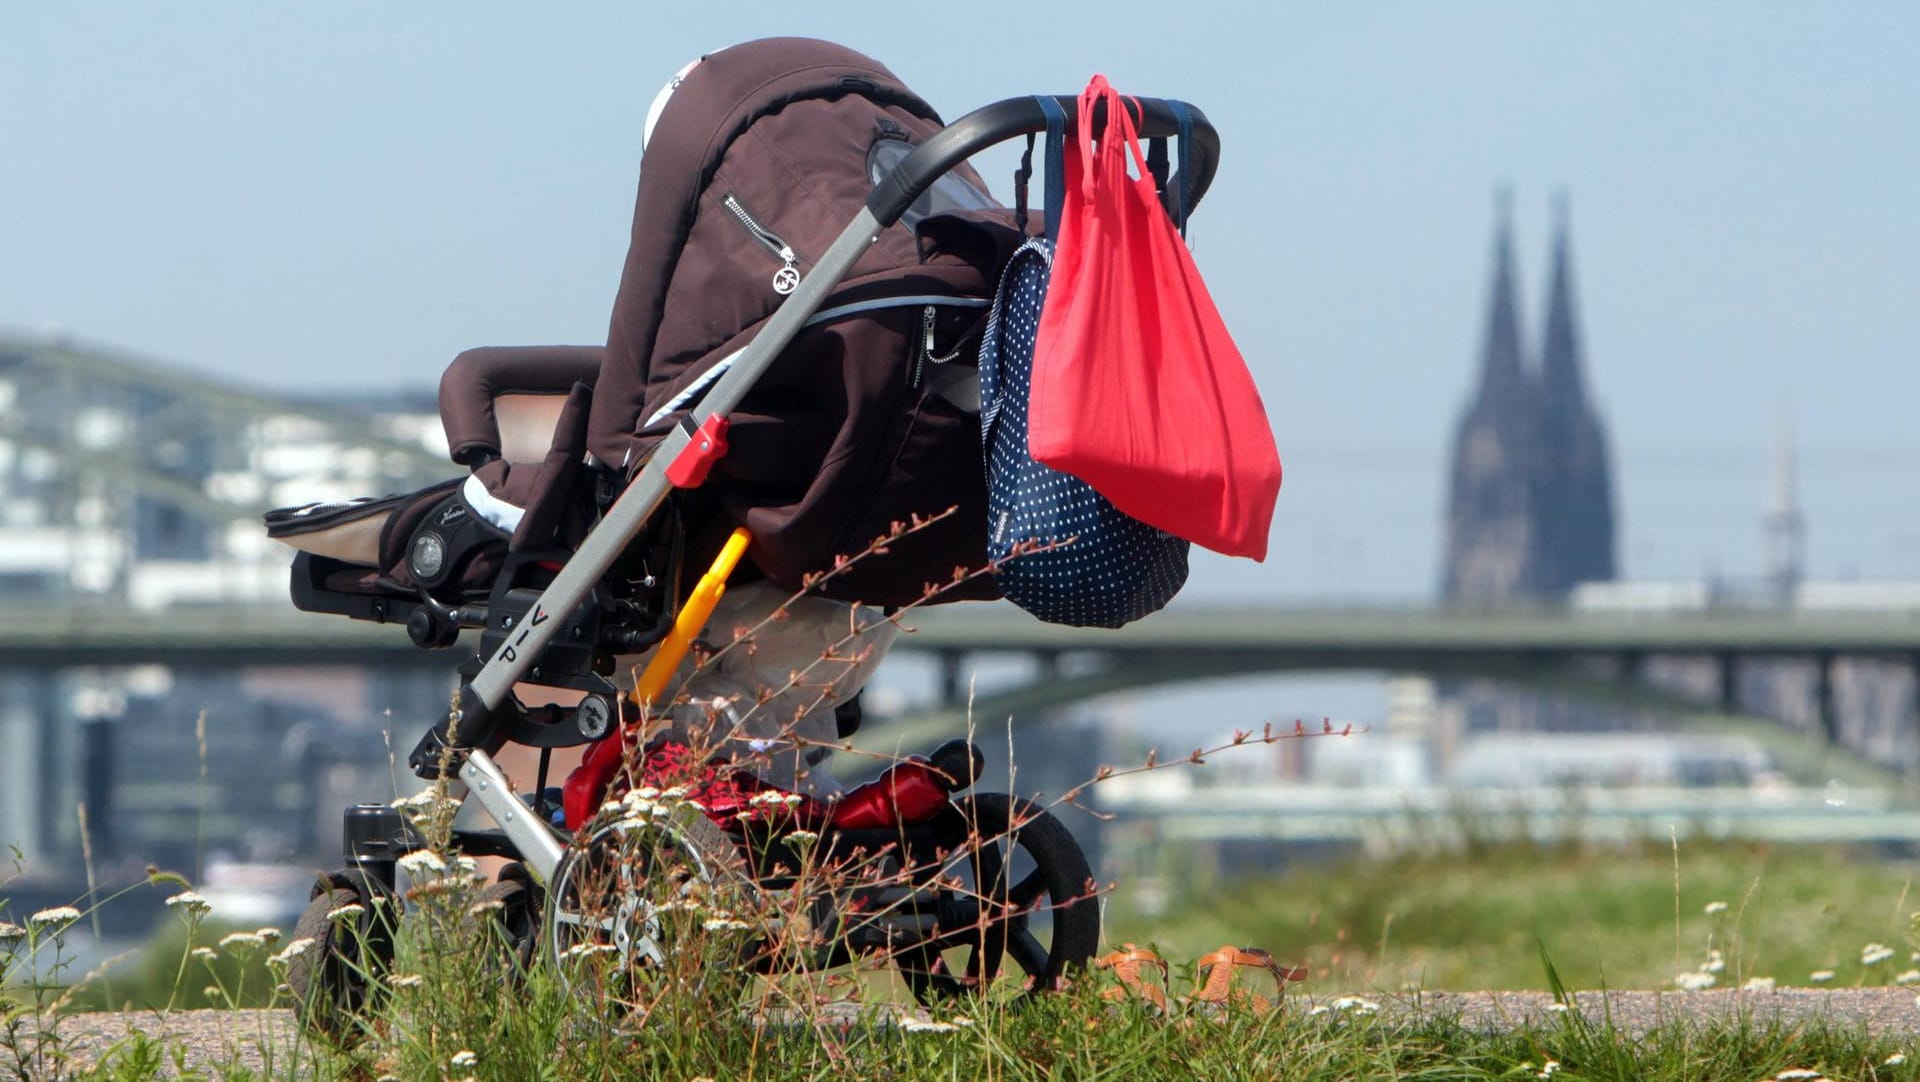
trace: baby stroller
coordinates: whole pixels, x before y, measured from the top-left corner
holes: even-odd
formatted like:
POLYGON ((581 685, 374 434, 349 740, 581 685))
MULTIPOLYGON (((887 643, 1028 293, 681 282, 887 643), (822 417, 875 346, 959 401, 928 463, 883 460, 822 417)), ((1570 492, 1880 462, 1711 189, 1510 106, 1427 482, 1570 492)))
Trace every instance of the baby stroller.
MULTIPOLYGON (((639 785, 685 748, 668 740, 628 747, 643 706, 615 681, 625 659, 663 650, 700 595, 697 574, 750 538, 741 572, 772 587, 873 609, 996 596, 991 577, 953 574, 984 565, 985 503, 970 365, 999 267, 1025 236, 1025 167, 1017 214, 997 206, 964 162, 989 146, 1047 130, 1039 98, 1001 100, 943 127, 934 111, 877 62, 826 42, 774 38, 715 53, 676 77, 672 99, 650 119, 631 247, 606 347, 485 348, 460 355, 443 378, 439 403, 453 458, 470 476, 404 496, 270 514, 269 532, 297 547, 291 591, 298 609, 403 625, 416 646, 443 649, 475 630, 479 648, 461 664, 454 707, 421 737, 408 762, 422 779, 454 771, 456 794, 480 805, 496 826, 454 832, 460 852, 512 861, 489 892, 497 917, 527 956, 593 942, 642 967, 672 950, 652 904, 625 897, 598 874, 620 834, 619 816, 597 813, 616 771, 549 786, 552 753, 582 746, 639 785), (531 793, 517 793, 495 759, 509 745, 535 750, 539 768, 531 793), (835 560, 884 535, 886 557, 840 567, 835 560)), ((1012 960, 1031 989, 1050 989, 1096 951, 1100 913, 1086 859, 1065 826, 1043 809, 1011 795, 966 792, 983 767, 979 749, 956 740, 837 800, 804 799, 814 861, 881 861, 892 873, 819 902, 814 967, 885 950, 923 1000, 986 986, 1012 960)), ((343 867, 321 876, 296 935, 315 940, 288 975, 308 1022, 323 1025, 361 1006, 381 968, 384 939, 366 928, 350 940, 337 915, 350 903, 395 899, 399 862, 426 842, 393 806, 372 803, 345 810, 343 867)), ((700 790, 706 813, 672 820, 673 851, 696 876, 735 874, 769 891, 790 887, 797 862, 770 838, 794 826, 749 811, 798 799, 719 767, 721 786, 700 790)), ((1189 177, 1155 177, 1197 203, 1217 164, 1217 136, 1190 107, 1189 177)), ((1142 138, 1162 140, 1182 130, 1176 111, 1158 99, 1131 99, 1142 138)), ((836 693, 830 714, 840 737, 858 725, 858 698, 836 693)), ((1059 98, 1073 134, 1074 98, 1059 98)))

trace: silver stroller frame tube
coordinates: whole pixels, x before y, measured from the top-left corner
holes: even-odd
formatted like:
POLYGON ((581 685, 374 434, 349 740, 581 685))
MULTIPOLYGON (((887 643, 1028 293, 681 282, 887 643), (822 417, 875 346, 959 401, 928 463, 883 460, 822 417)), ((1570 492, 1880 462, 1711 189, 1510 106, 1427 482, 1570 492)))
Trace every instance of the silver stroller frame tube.
MULTIPOLYGON (((1036 97, 1010 99, 976 110, 932 136, 877 184, 868 201, 728 370, 680 425, 670 432, 542 594, 514 635, 501 645, 463 689, 450 719, 455 729, 470 712, 489 714, 503 703, 564 623, 550 618, 573 613, 644 527, 673 487, 666 470, 689 445, 703 421, 730 413, 874 242, 934 180, 978 151, 1014 136, 1044 131, 1047 119, 1036 97)), ((477 748, 460 750, 459 778, 519 850, 528 869, 542 882, 549 882, 565 850, 550 827, 533 816, 489 754, 477 748)), ((1141 137, 1166 137, 1186 128, 1193 138, 1192 177, 1175 177, 1168 187, 1184 186, 1190 208, 1207 188, 1218 161, 1218 136, 1197 109, 1154 99, 1131 99, 1141 137)), ((1058 97, 1072 131, 1077 97, 1058 97)), ((1104 108, 1094 118, 1095 125, 1104 125, 1104 108)))

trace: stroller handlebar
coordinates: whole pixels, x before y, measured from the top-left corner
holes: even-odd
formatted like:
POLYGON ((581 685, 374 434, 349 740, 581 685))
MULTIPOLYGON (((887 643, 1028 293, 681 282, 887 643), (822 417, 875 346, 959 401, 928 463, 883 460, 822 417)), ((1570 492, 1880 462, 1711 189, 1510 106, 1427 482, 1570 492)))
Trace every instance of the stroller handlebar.
MULTIPOLYGON (((875 186, 865 205, 883 227, 892 225, 933 182, 960 163, 987 148, 1017 136, 1045 132, 1046 116, 1036 99, 1030 96, 1003 100, 972 111, 930 137, 875 186)), ((1188 151, 1193 178, 1189 183, 1189 209, 1197 205, 1209 187, 1219 160, 1219 135, 1199 109, 1188 104, 1192 144, 1188 151)), ((1130 97, 1126 99, 1141 139, 1177 136, 1179 129, 1177 118, 1165 99, 1130 97)), ((1077 125, 1078 96, 1056 96, 1065 113, 1069 135, 1077 125)), ((1105 101, 1096 104, 1093 120, 1097 129, 1105 127, 1105 101)))

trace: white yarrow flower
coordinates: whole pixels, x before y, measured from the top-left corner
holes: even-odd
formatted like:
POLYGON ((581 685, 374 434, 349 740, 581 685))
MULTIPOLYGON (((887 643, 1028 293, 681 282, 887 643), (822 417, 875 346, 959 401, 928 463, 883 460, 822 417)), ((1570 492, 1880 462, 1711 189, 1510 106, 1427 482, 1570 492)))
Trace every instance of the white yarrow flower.
POLYGON ((314 946, 314 940, 309 937, 300 937, 289 942, 285 948, 271 957, 270 961, 284 965, 289 964, 314 946))
POLYGON ((218 957, 217 951, 210 947, 203 946, 194 948, 190 953, 192 957, 205 961, 210 962, 214 960, 218 957))
POLYGON ((441 856, 429 850, 422 849, 406 854, 398 859, 397 864, 410 875, 417 877, 429 874, 444 874, 447 870, 447 864, 441 856))
POLYGON ((8 922, 0 921, 0 946, 10 945, 23 939, 26 935, 26 929, 19 925, 8 922))
POLYGON ((478 1060, 477 1054, 470 1050, 461 1050, 453 1055, 449 1061, 450 1067, 465 1068, 474 1066, 478 1060))
POLYGON ((1361 1015, 1369 1015, 1378 1012, 1378 1004, 1357 996, 1343 996, 1332 1001, 1330 1005, 1332 1010, 1361 1015))
POLYGON ((1724 957, 1719 950, 1709 950, 1707 959, 1700 968, 1702 972, 1714 974, 1718 974, 1724 971, 1725 967, 1724 957))
POLYGON ((1809 1069, 1794 1068, 1782 1070, 1774 1076, 1776 1082, 1800 1082, 1800 1080, 1816 1079, 1821 1077, 1821 1072, 1809 1069))
POLYGON ((1835 976, 1835 971, 1829 969, 1815 970, 1809 974, 1809 981, 1813 983, 1826 983, 1832 981, 1835 976))
POLYGON ((403 974, 391 977, 388 982, 391 987, 400 988, 410 988, 420 986, 423 982, 423 977, 418 974, 403 974))
POLYGON ((1560 1069, 1560 1063, 1556 1060, 1548 1059, 1542 1066, 1536 1077, 1543 1079, 1549 1078, 1560 1069))
POLYGON ((249 950, 266 946, 265 942, 257 933, 247 932, 236 932, 223 937, 218 944, 222 949, 237 951, 243 949, 249 950))
POLYGON ((1556 1002, 1546 1006, 1546 1010, 1551 1013, 1566 1013, 1571 1009, 1569 1005, 1563 1002, 1556 1002))
POLYGON ((1862 949, 1861 960, 1862 965, 1875 965, 1891 959, 1895 953, 1893 949, 1882 944, 1876 943, 1869 943, 1862 949))
POLYGON ((819 835, 816 831, 799 830, 788 833, 784 839, 787 843, 804 847, 809 846, 818 841, 819 835))
POLYGON ((28 918, 29 926, 38 926, 50 924, 69 924, 80 919, 82 915, 80 911, 71 906, 59 906, 37 911, 28 918))
POLYGON ((331 909, 327 912, 327 919, 331 922, 336 922, 355 917, 366 912, 365 906, 359 903, 348 903, 331 909))
POLYGON ((282 934, 280 929, 269 926, 258 928, 255 933, 270 947, 279 941, 282 934))
POLYGON ((1776 985, 1775 978, 1769 977, 1754 976, 1746 979, 1741 986, 1742 990, 1755 991, 1767 991, 1775 989, 1776 985))
POLYGON ((1894 1053, 1883 1061, 1883 1066, 1896 1066, 1905 1063, 1907 1058, 1904 1053, 1894 1053))
POLYGON ((715 932, 733 930, 747 930, 752 927, 749 923, 731 918, 714 918, 704 922, 702 926, 706 932, 715 932))
POLYGON ((1721 901, 1713 901, 1708 903, 1704 906, 1703 911, 1707 915, 1716 915, 1728 911, 1729 907, 1728 903, 1721 901))
POLYGON ((211 906, 200 894, 190 891, 185 891, 165 899, 165 906, 180 909, 192 919, 203 916, 211 911, 211 906))
POLYGON ((1673 980, 1674 985, 1682 991, 1701 991, 1711 988, 1717 983, 1717 979, 1712 973, 1696 971, 1677 974, 1673 980))
POLYGON ((900 1024, 903 1031, 913 1033, 956 1032, 959 1027, 948 1023, 912 1018, 907 1018, 902 1020, 900 1024))
POLYGON ((1898 974, 1894 979, 1895 985, 1906 985, 1920 983, 1920 969, 1911 969, 1898 974))

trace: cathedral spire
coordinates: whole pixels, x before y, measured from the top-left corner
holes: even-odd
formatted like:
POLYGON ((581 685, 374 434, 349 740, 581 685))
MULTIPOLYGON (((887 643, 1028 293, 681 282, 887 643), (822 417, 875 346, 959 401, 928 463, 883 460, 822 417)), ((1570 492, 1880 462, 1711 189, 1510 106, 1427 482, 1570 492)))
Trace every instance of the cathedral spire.
POLYGON ((1556 192, 1553 203, 1555 223, 1549 301, 1541 358, 1542 363, 1541 384, 1549 408, 1577 411, 1584 406, 1583 360, 1574 303, 1568 201, 1566 191, 1556 192))
POLYGON ((1493 272, 1489 285, 1487 319, 1482 346, 1479 398, 1484 405, 1508 398, 1525 388, 1517 301, 1511 223, 1511 192, 1504 184, 1495 191, 1496 223, 1493 272))

